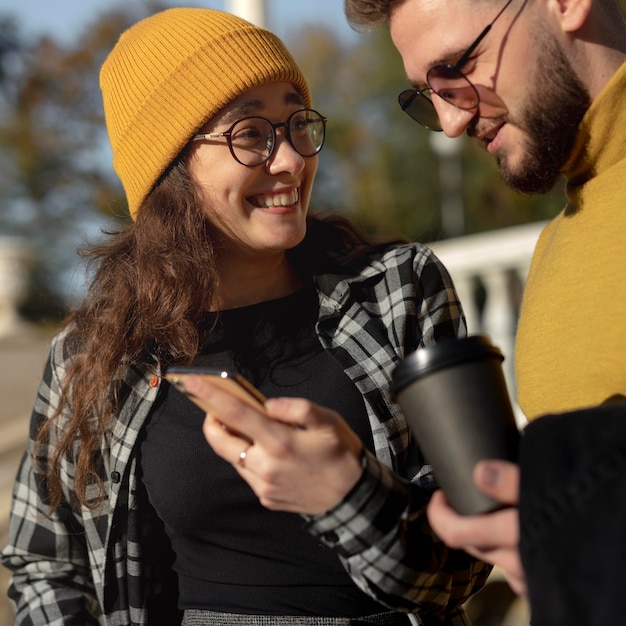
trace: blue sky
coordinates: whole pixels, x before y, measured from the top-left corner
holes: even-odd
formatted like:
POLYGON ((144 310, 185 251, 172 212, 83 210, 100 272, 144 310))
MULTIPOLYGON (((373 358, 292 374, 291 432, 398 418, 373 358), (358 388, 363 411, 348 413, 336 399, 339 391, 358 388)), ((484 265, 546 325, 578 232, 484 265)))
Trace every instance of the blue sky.
MULTIPOLYGON (((67 41, 80 32, 85 25, 97 17, 98 13, 122 3, 123 0, 0 0, 0 13, 12 13, 18 18, 21 29, 27 34, 53 33, 56 38, 67 41)), ((356 35, 348 26, 343 13, 343 0, 265 0, 266 12, 266 26, 281 37, 286 37, 290 28, 297 28, 302 25, 317 23, 329 26, 348 39, 356 35)), ((191 0, 187 2, 179 0, 172 0, 168 3, 172 6, 183 6, 188 5, 227 10, 233 5, 227 0, 191 0)), ((252 4, 261 0, 246 0, 252 4)), ((132 3, 137 0, 125 0, 132 3)))

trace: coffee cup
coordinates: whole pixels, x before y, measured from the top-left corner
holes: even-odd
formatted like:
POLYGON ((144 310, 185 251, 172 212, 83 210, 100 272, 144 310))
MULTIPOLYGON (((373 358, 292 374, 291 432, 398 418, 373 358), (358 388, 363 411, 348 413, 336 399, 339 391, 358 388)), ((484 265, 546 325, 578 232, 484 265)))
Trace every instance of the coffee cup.
POLYGON ((473 469, 478 461, 484 459, 503 459, 515 462, 518 456, 519 433, 502 367, 503 355, 486 335, 472 335, 464 338, 443 340, 433 345, 418 349, 403 359, 392 372, 392 392, 403 411, 409 426, 427 462, 432 466, 435 478, 453 508, 463 515, 480 514, 503 508, 502 504, 478 490, 473 481, 473 469))

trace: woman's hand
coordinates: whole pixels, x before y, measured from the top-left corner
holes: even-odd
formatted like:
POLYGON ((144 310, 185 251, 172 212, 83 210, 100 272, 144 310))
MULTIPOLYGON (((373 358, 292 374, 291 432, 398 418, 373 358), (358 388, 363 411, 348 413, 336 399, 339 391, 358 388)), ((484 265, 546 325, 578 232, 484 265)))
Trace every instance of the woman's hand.
POLYGON ((517 465, 504 461, 489 460, 478 463, 474 470, 474 482, 480 490, 509 507, 501 510, 483 515, 469 516, 460 515, 449 506, 442 491, 438 491, 434 494, 428 507, 428 518, 435 533, 450 547, 464 550, 473 556, 489 563, 496 565, 502 569, 513 591, 520 595, 526 595, 526 583, 519 553, 519 518, 516 506, 519 496, 519 469, 517 465))
POLYGON ((210 406, 215 407, 215 412, 207 413, 203 426, 204 435, 216 453, 234 466, 254 491, 263 506, 272 509, 313 515, 325 512, 340 502, 360 478, 362 471, 361 461, 362 443, 340 415, 335 412, 300 398, 272 398, 265 405, 266 415, 208 381, 196 376, 189 376, 184 383, 187 392, 201 398, 210 406))

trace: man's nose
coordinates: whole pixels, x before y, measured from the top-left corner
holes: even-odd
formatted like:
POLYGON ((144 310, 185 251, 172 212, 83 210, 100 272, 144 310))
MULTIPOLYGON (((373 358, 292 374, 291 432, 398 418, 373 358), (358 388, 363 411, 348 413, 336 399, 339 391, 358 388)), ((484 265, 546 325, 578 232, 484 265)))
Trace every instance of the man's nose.
POLYGON ((478 108, 468 109, 461 109, 447 102, 442 98, 433 93, 432 102, 436 109, 443 130, 448 137, 455 138, 461 136, 466 130, 471 121, 475 118, 478 112, 478 108))

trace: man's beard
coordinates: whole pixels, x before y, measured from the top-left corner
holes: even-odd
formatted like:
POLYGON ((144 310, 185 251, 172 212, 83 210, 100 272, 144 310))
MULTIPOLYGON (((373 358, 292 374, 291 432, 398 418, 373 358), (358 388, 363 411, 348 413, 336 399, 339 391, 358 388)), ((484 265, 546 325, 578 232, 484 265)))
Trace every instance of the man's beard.
POLYGON ((521 193, 540 194, 549 191, 556 183, 571 152, 579 125, 591 102, 588 92, 551 33, 541 24, 537 24, 538 36, 536 41, 538 58, 543 59, 536 67, 530 81, 526 106, 518 125, 525 133, 525 156, 515 170, 507 168, 505 156, 496 157, 504 183, 521 193))

